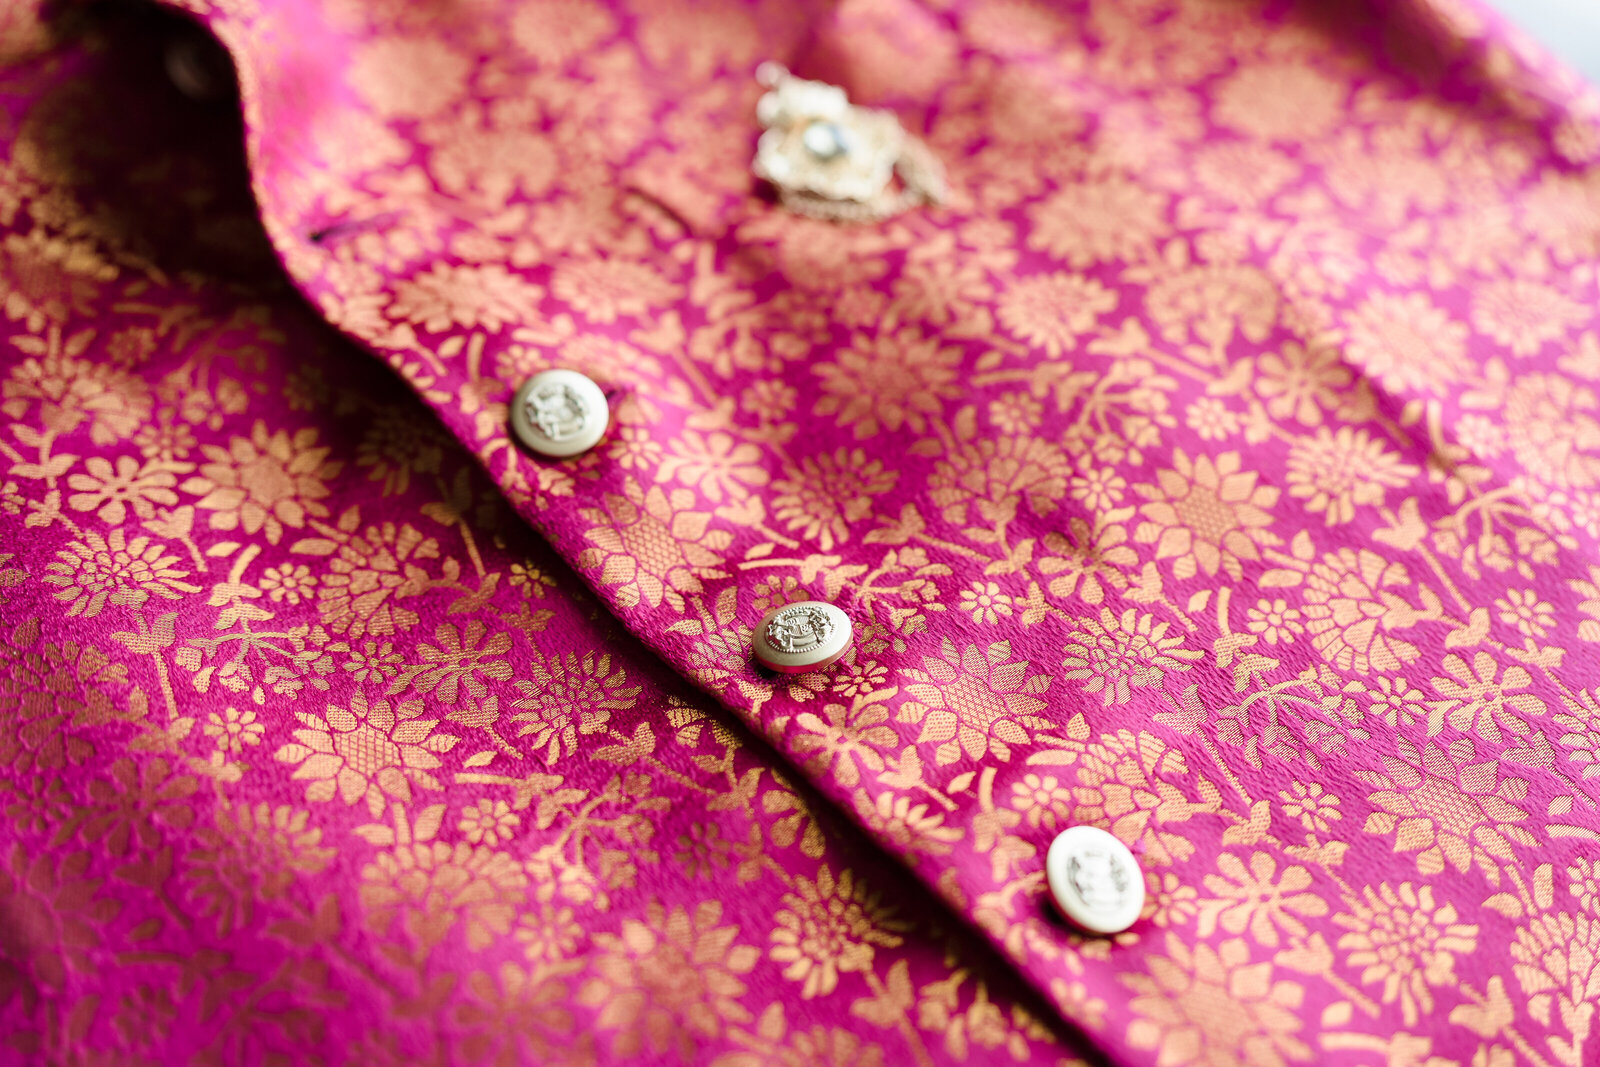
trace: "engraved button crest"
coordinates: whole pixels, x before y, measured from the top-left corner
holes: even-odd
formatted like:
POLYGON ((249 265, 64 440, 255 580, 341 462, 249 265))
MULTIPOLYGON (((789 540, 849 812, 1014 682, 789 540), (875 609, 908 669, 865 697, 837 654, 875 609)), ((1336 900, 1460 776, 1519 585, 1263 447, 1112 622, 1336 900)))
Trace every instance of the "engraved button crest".
POLYGON ((609 424, 609 410, 605 396, 591 379, 575 371, 551 368, 533 376, 518 389, 511 404, 511 424, 519 440, 532 451, 548 457, 565 457, 582 453, 597 444, 609 424))
POLYGON ((849 646, 852 628, 848 616, 834 605, 816 601, 804 601, 777 608, 767 614, 756 628, 753 643, 754 655, 763 665, 781 673, 803 673, 821 668, 837 660, 849 646))
POLYGON ((1133 854, 1120 840, 1108 832, 1093 826, 1080 825, 1069 828, 1057 836, 1049 848, 1046 859, 1046 872, 1050 890, 1061 911, 1074 924, 1090 933, 1108 935, 1124 931, 1137 920, 1143 908, 1145 891, 1143 875, 1133 854))

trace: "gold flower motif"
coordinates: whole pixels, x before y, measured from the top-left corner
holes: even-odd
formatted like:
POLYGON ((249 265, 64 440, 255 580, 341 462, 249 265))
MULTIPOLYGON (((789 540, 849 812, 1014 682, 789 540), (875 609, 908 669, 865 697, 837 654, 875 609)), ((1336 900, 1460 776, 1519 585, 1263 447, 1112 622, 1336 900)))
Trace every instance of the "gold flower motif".
POLYGON ((509 843, 521 822, 521 817, 512 811, 507 801, 482 798, 474 805, 463 809, 457 827, 466 837, 469 843, 493 848, 502 843, 509 843))
POLYGON ((1092 278, 1060 272, 1014 280, 1002 294, 997 309, 998 319, 1012 334, 1052 357, 1058 357, 1073 346, 1079 337, 1093 331, 1100 316, 1114 310, 1119 300, 1116 294, 1092 278))
POLYGON ((892 920, 892 914, 852 871, 844 869, 836 879, 825 864, 814 881, 796 876, 792 892, 785 894, 770 935, 770 957, 784 966, 783 977, 802 983, 801 997, 807 999, 831 993, 837 988, 838 974, 871 970, 875 946, 898 947, 904 940, 893 931, 906 929, 905 924, 892 920))
POLYGON ((1174 560, 1174 575, 1182 581, 1203 572, 1214 576, 1220 569, 1236 580, 1242 577, 1242 560, 1259 560, 1259 546, 1279 544, 1280 538, 1268 529, 1273 520, 1269 509, 1278 501, 1279 489, 1259 484, 1256 472, 1242 472, 1240 453, 1229 451, 1216 457, 1202 456, 1192 459, 1180 450, 1174 452, 1173 468, 1159 472, 1156 484, 1139 484, 1134 487, 1148 502, 1139 508, 1145 519, 1134 531, 1137 543, 1156 543, 1156 558, 1174 560))
POLYGON ((814 773, 826 773, 843 786, 854 786, 859 782, 861 767, 875 775, 886 767, 881 752, 895 750, 899 744, 899 735, 888 725, 889 711, 883 703, 857 700, 850 708, 837 704, 826 705, 818 712, 806 711, 796 717, 795 724, 799 731, 792 737, 791 744, 796 755, 805 759, 807 768, 814 773))
POLYGON ((107 687, 127 682, 127 667, 113 662, 99 649, 73 641, 39 644, 40 622, 36 617, 20 624, 0 641, 0 654, 8 668, 0 677, 0 767, 10 767, 18 776, 34 769, 57 771, 70 759, 79 764, 94 751, 85 740, 74 735, 70 727, 101 725, 121 717, 122 696, 114 699, 107 687))
POLYGON ((438 264, 426 272, 396 283, 394 299, 385 311, 389 317, 410 322, 434 333, 444 332, 453 326, 497 332, 509 323, 527 322, 536 318, 543 290, 497 263, 481 266, 438 264))
POLYGON ((382 408, 370 423, 356 450, 356 466, 368 469, 368 480, 381 482, 384 496, 403 493, 409 488, 411 474, 438 474, 443 453, 441 442, 437 435, 419 427, 414 412, 407 406, 391 405, 382 408))
MULTIPOLYGON (((1523 666, 1513 664, 1500 671, 1500 665, 1492 654, 1481 651, 1475 654, 1470 665, 1460 656, 1451 654, 1444 659, 1443 665, 1449 677, 1433 677, 1432 685, 1444 699, 1436 707, 1435 716, 1441 715, 1456 730, 1472 732, 1493 744, 1502 740, 1501 726, 1515 734, 1528 734, 1532 728, 1524 719, 1542 716, 1546 711, 1546 704, 1534 694, 1514 692, 1532 686, 1532 676, 1523 666)), ((1430 736, 1440 732, 1430 721, 1430 736)))
MULTIPOLYGON (((792 1032, 784 1045, 770 1051, 772 1067, 885 1067, 884 1051, 880 1046, 866 1042, 846 1028, 815 1025, 808 1030, 792 1032)), ((728 1058, 715 1061, 713 1067, 744 1067, 745 1061, 737 1052, 728 1058)))
POLYGON ((1003 592, 998 584, 992 581, 987 582, 973 581, 961 594, 958 604, 959 610, 971 616, 975 622, 992 625, 997 623, 1001 617, 1011 617, 1014 612, 1011 596, 1003 592))
POLYGON ((616 434, 611 437, 608 447, 608 458, 612 460, 622 469, 643 471, 659 464, 664 454, 662 447, 644 427, 623 425, 618 428, 616 434))
POLYGON ((1239 935, 1248 930, 1256 944, 1275 948, 1280 942, 1279 929, 1294 938, 1304 937, 1309 929, 1300 917, 1319 917, 1328 914, 1329 906, 1319 895, 1307 891, 1312 884, 1311 874, 1303 866, 1290 866, 1278 874, 1276 860, 1266 851, 1252 854, 1248 867, 1233 853, 1223 853, 1217 860, 1219 874, 1207 874, 1202 881, 1216 897, 1199 901, 1197 934, 1209 938, 1219 927, 1228 934, 1239 935))
POLYGON ((1306 500, 1309 511, 1322 514, 1328 525, 1347 523, 1354 518, 1356 506, 1382 505, 1387 488, 1400 488, 1420 472, 1416 466, 1403 462, 1399 454, 1388 450, 1381 440, 1369 437, 1367 431, 1344 426, 1333 432, 1320 428, 1315 437, 1298 439, 1290 447, 1287 477, 1289 496, 1306 500))
POLYGON ((8 936, 26 931, 28 939, 25 958, 9 965, 9 981, 62 992, 70 976, 91 974, 103 930, 121 911, 121 903, 100 893, 105 879, 90 874, 91 853, 83 851, 65 853, 57 849, 34 851, 17 842, 0 861, 0 913, 6 914, 8 936))
POLYGON ((888 679, 888 668, 874 660, 864 659, 857 655, 851 655, 844 658, 835 669, 832 690, 850 700, 885 687, 888 679))
POLYGON ((1543 1025, 1554 1030, 1560 1019, 1574 1034, 1572 1062, 1579 1062, 1592 1024, 1594 1006, 1600 998, 1600 922, 1589 916, 1564 913, 1539 915, 1517 926, 1510 949, 1513 961, 1513 972, 1529 1001, 1530 1014, 1543 1025))
POLYGON ((552 295, 567 304, 593 323, 610 323, 623 316, 642 316, 674 299, 678 288, 646 263, 612 258, 589 260, 568 260, 556 269, 551 284, 552 295))
POLYGON ((242 712, 230 706, 221 713, 211 711, 203 728, 204 735, 213 739, 219 752, 235 758, 243 754, 245 748, 258 745, 265 732, 265 724, 259 723, 256 711, 248 709, 242 712))
POLYGON ((1358 685, 1364 686, 1369 699, 1368 714, 1393 728, 1412 725, 1429 720, 1431 710, 1426 697, 1421 691, 1413 688, 1407 679, 1397 676, 1392 678, 1380 677, 1358 685))
POLYGON ((1058 826, 1065 827, 1073 818, 1073 804, 1071 791, 1054 776, 1029 773, 1020 781, 1013 783, 1010 803, 1013 809, 1022 813, 1029 826, 1037 830, 1041 825, 1048 831, 1054 832, 1058 826))
POLYGON ((1526 637, 1536 640, 1542 640, 1556 624, 1555 610, 1550 603, 1540 598, 1539 592, 1534 589, 1521 590, 1508 590, 1505 596, 1495 599, 1494 606, 1498 617, 1501 622, 1516 629, 1526 637))
POLYGON ((1013 660, 1009 641, 997 641, 984 647, 974 644, 959 650, 949 636, 944 636, 937 656, 923 656, 923 669, 905 669, 900 672, 909 682, 904 689, 912 699, 903 703, 896 714, 899 721, 922 724, 917 743, 938 743, 935 758, 941 767, 965 758, 979 760, 988 755, 1005 762, 1011 758, 1011 745, 1026 745, 1032 740, 1029 731, 1049 728, 1050 722, 1036 714, 1047 706, 1039 697, 1050 685, 1049 675, 1028 675, 1028 660, 1013 660))
POLYGON ((1346 548, 1324 556, 1307 574, 1302 608, 1314 647, 1327 661, 1342 670, 1362 672, 1391 671, 1418 658, 1417 647, 1393 632, 1416 624, 1418 612, 1386 590, 1411 586, 1411 580, 1405 567, 1371 551, 1346 548))
POLYGON ((765 424, 779 423, 786 419, 798 402, 798 392, 794 387, 776 379, 761 379, 744 389, 740 395, 740 409, 765 424))
POLYGON ((95 511, 101 522, 114 526, 124 523, 129 507, 141 519, 153 518, 155 505, 172 506, 180 501, 173 488, 177 483, 176 475, 159 462, 140 463, 129 456, 117 456, 115 467, 104 457, 92 456, 85 461, 85 472, 68 475, 67 484, 74 491, 67 499, 68 505, 79 512, 95 511))
POLYGON ((1547 342, 1563 338, 1571 328, 1588 322, 1592 311, 1549 285, 1522 278, 1515 278, 1483 283, 1474 287, 1471 320, 1477 331, 1509 349, 1515 357, 1527 358, 1537 354, 1547 342))
POLYGON ((928 481, 930 499, 942 509, 946 522, 963 523, 970 517, 987 525, 1006 523, 1014 519, 1019 502, 1025 499, 1036 515, 1050 515, 1064 491, 1073 468, 1064 451, 1053 443, 1030 437, 985 437, 949 451, 937 464, 928 481))
MULTIPOLYGON (((575 1031, 570 1005, 572 989, 564 976, 566 968, 522 967, 508 960, 501 963, 493 974, 475 970, 461 986, 462 996, 454 1003, 454 1061, 483 1065, 538 1064, 553 1067, 577 1067, 598 1062, 595 1033, 575 1031)), ((367 1048, 353 1047, 349 1062, 375 1067, 413 1067, 415 1052, 395 1050, 373 1058, 367 1048)))
POLYGON ((1119 975, 1119 979, 1134 993, 1129 1005, 1139 1017, 1130 1024, 1127 1036, 1131 1047, 1155 1051, 1161 1064, 1189 1064, 1198 1067, 1284 1067, 1287 1060, 1310 1060, 1313 1050, 1296 1036, 1302 1025, 1299 1012, 1305 990, 1293 981, 1273 979, 1273 964, 1268 960, 1253 963, 1247 940, 1238 937, 1217 944, 1186 945, 1185 939, 1169 931, 1164 942, 1168 956, 1147 956, 1148 973, 1119 975))
POLYGON ((1201 786, 1210 801, 1204 805, 1187 802, 1169 780, 1187 775, 1188 768, 1182 753, 1151 734, 1124 729, 1101 737, 1082 754, 1074 797, 1076 801, 1075 821, 1102 826, 1131 846, 1141 844, 1147 863, 1165 865, 1188 858, 1195 850, 1189 838, 1163 828, 1167 825, 1183 822, 1202 810, 1215 810, 1215 790, 1206 783, 1201 786))
POLYGON ((318 607, 329 629, 357 638, 367 634, 386 635, 416 624, 419 618, 415 613, 392 604, 391 599, 419 593, 427 588, 427 577, 417 561, 439 557, 438 543, 407 524, 383 523, 357 535, 352 522, 350 530, 318 527, 320 531, 334 536, 295 545, 295 549, 333 555, 317 589, 318 607))
POLYGON ((1471 368, 1465 351, 1469 328, 1418 292, 1404 295, 1378 294, 1366 300, 1350 317, 1347 326, 1349 339, 1346 350, 1349 359, 1358 364, 1369 376, 1380 380, 1385 388, 1396 394, 1436 393, 1460 381, 1471 368))
POLYGON ((1580 906, 1596 918, 1600 918, 1600 860, 1578 859, 1567 871, 1570 889, 1580 906))
MULTIPOLYGON (((593 332, 582 332, 563 341, 559 350, 559 363, 544 359, 525 374, 510 376, 510 380, 518 381, 547 366, 565 366, 580 370, 598 382, 629 381, 659 377, 662 373, 660 361, 632 345, 613 337, 593 332)), ((640 398, 635 394, 619 403, 618 419, 627 419, 640 398)), ((533 349, 536 354, 543 350, 533 349)))
POLYGON ((1339 349, 1332 344, 1287 342, 1280 352, 1268 352, 1259 358, 1255 386, 1256 392, 1265 399, 1268 413, 1277 419, 1292 417, 1305 426, 1317 426, 1322 422, 1322 411, 1336 408, 1340 401, 1339 392, 1351 385, 1354 379, 1350 368, 1344 364, 1339 349))
POLYGON ((770 475, 762 465, 763 450, 755 444, 738 441, 730 435, 720 431, 702 435, 692 430, 686 430, 672 444, 656 475, 659 481, 675 480, 688 487, 697 487, 708 500, 719 504, 726 498, 735 502, 746 500, 753 488, 767 485, 770 475))
POLYGON ((931 812, 927 804, 913 802, 911 797, 886 790, 873 797, 868 795, 865 789, 858 788, 853 795, 853 806, 867 830, 894 851, 910 854, 919 852, 934 856, 948 854, 953 843, 961 839, 965 832, 961 828, 945 826, 943 814, 931 812))
POLYGON ((897 433, 904 425, 919 434, 927 432, 927 416, 940 414, 944 401, 958 396, 957 375, 961 357, 960 348, 941 347, 939 336, 925 336, 918 328, 909 326, 875 337, 857 333, 850 349, 839 352, 834 362, 819 364, 812 369, 821 379, 822 394, 813 409, 816 415, 835 415, 840 426, 850 426, 857 440, 874 436, 884 429, 897 433))
POLYGON ((38 417, 46 430, 60 434, 69 433, 88 420, 92 443, 106 447, 134 434, 149 418, 152 406, 149 387, 143 378, 126 372, 105 361, 75 359, 66 352, 79 353, 90 339, 82 334, 65 343, 65 351, 53 350, 43 357, 31 357, 13 366, 6 381, 0 385, 0 410, 13 419, 20 419, 35 399, 40 402, 38 417))
POLYGON ((1507 395, 1504 412, 1508 442, 1515 456, 1529 474, 1552 487, 1563 489, 1588 489, 1600 482, 1600 403, 1592 389, 1578 385, 1565 375, 1534 373, 1518 376, 1507 395))
POLYGON ((1238 332, 1255 343, 1265 341, 1278 318, 1279 284, 1257 267, 1229 263, 1199 263, 1174 272, 1169 266, 1150 272, 1156 276, 1145 299, 1147 311, 1165 339, 1176 344, 1192 340, 1201 342, 1219 359, 1238 332))
POLYGON ((183 855, 184 879, 199 901, 198 912, 217 918, 220 936, 227 936, 231 930, 249 926, 256 900, 279 900, 300 876, 321 873, 336 859, 337 849, 322 847, 322 830, 309 824, 309 813, 286 805, 259 804, 216 808, 214 825, 197 829, 197 845, 183 855))
POLYGON ((1563 266, 1590 260, 1600 245, 1600 187, 1589 168, 1571 172, 1563 168, 1551 168, 1543 172, 1538 183, 1520 197, 1523 224, 1552 255, 1563 266))
POLYGON ((329 513, 321 501, 330 494, 326 482, 338 474, 343 462, 327 460, 330 448, 316 446, 317 430, 310 427, 291 433, 285 429, 270 434, 265 421, 257 420, 249 437, 232 437, 227 448, 211 445, 200 446, 207 459, 197 475, 183 482, 181 490, 201 496, 196 506, 212 512, 210 523, 212 529, 263 534, 269 543, 278 544, 286 527, 303 528, 308 516, 323 517, 329 513))
MULTIPOLYGON (((935 256, 926 261, 909 260, 893 284, 894 299, 887 313, 907 322, 926 321, 942 327, 970 320, 974 313, 976 304, 992 297, 993 289, 983 264, 961 257, 951 256, 935 256)), ((864 321, 877 321, 882 315, 874 315, 864 321)))
POLYGON ((573 957, 587 939, 584 926, 576 920, 572 907, 542 902, 536 908, 524 911, 513 934, 530 965, 536 973, 573 957))
POLYGON ((990 401, 987 409, 990 420, 1003 434, 1020 435, 1029 433, 1037 428, 1042 417, 1043 407, 1040 401, 1024 392, 1011 391, 1004 393, 990 401))
POLYGON ((723 561, 720 553, 732 542, 731 531, 711 528, 711 513, 693 510, 694 494, 685 488, 668 492, 658 485, 645 490, 631 477, 625 482, 623 494, 605 493, 602 508, 582 509, 581 516, 593 525, 584 536, 597 547, 583 550, 579 556, 579 567, 599 570, 601 585, 617 586, 616 599, 627 608, 643 603, 655 608, 664 603, 679 613, 685 609, 684 595, 702 592, 701 579, 726 577, 716 566, 723 561))
POLYGON ((259 583, 261 589, 275 602, 286 602, 292 606, 298 605, 302 599, 310 599, 318 580, 306 565, 285 564, 279 567, 270 567, 264 571, 259 583))
POLYGON ((578 1002, 599 1010, 595 1021, 600 1028, 620 1030, 613 1047, 617 1055, 635 1058, 645 1051, 674 1052, 686 1063, 695 1060, 697 1040, 718 1038, 727 1024, 748 1022, 751 1016, 739 1000, 748 989, 743 979, 760 959, 759 947, 737 944, 738 925, 722 925, 722 903, 709 899, 689 909, 678 905, 669 910, 655 900, 647 905, 642 918, 624 918, 619 932, 594 934, 596 977, 582 987, 578 1002))
POLYGON ((132 441, 146 460, 165 465, 182 462, 198 444, 191 428, 187 424, 172 422, 153 423, 147 422, 139 427, 132 441))
POLYGON ((1228 408, 1219 397, 1200 397, 1188 406, 1184 422, 1204 441, 1221 441, 1239 431, 1241 423, 1239 415, 1228 408))
POLYGON ((604 731, 614 710, 624 710, 635 705, 641 686, 628 686, 626 670, 613 664, 610 653, 583 652, 543 659, 534 657, 523 667, 528 676, 513 683, 524 696, 510 704, 517 710, 509 718, 519 724, 517 737, 531 736, 534 749, 543 749, 547 766, 578 749, 578 733, 586 735, 604 731))
POLYGON ((1258 635, 1269 644, 1292 644, 1296 636, 1303 634, 1305 630, 1302 612, 1297 608, 1292 607, 1282 598, 1273 599, 1261 598, 1255 606, 1246 612, 1246 627, 1250 632, 1258 635))
POLYGON ((170 600, 181 599, 183 594, 200 592, 200 587, 184 580, 190 573, 174 566, 180 558, 166 553, 164 543, 143 535, 130 540, 120 528, 106 537, 91 531, 56 553, 57 561, 48 565, 41 581, 61 587, 54 597, 62 602, 71 601, 67 615, 95 618, 107 603, 134 608, 145 603, 152 594, 170 600))
POLYGON ((1556 742, 1566 751, 1568 759, 1582 768, 1580 776, 1586 780, 1600 776, 1600 703, 1589 690, 1580 690, 1575 697, 1564 697, 1563 701, 1572 714, 1559 713, 1553 717, 1557 725, 1566 731, 1556 742))
POLYGON ((1221 124, 1263 140, 1283 140, 1297 145, 1330 132, 1344 115, 1344 101, 1349 92, 1348 84, 1300 62, 1271 62, 1242 66, 1218 86, 1213 105, 1213 117, 1221 124))
POLYGON ((4 309, 9 320, 21 321, 34 333, 42 332, 48 322, 63 323, 72 318, 91 319, 94 315, 92 302, 100 290, 100 284, 117 278, 117 268, 101 258, 90 244, 48 234, 43 227, 36 226, 26 234, 9 234, 0 246, 0 260, 5 263, 4 275, 7 280, 4 309))
POLYGON ((849 539, 849 524, 862 520, 872 512, 875 497, 892 490, 900 473, 894 470, 885 471, 881 460, 867 458, 862 449, 841 448, 832 453, 802 458, 797 465, 786 468, 784 476, 774 483, 773 513, 803 539, 815 542, 825 552, 849 539))
POLYGON ((1195 154, 1192 170, 1197 181, 1208 193, 1231 207, 1253 207, 1270 198, 1299 175, 1300 166, 1285 155, 1263 144, 1244 141, 1225 141, 1201 147, 1195 154))
POLYGON ((351 83, 377 113, 387 118, 410 119, 426 117, 444 108, 461 94, 472 68, 472 61, 447 40, 434 37, 375 36, 359 45, 352 56, 349 75, 351 83))
POLYGON ((1534 847, 1539 843, 1531 833, 1517 825, 1529 816, 1502 795, 1512 789, 1499 783, 1496 761, 1472 763, 1476 753, 1469 738, 1457 738, 1446 749, 1431 741, 1421 746, 1404 737, 1397 739, 1398 756, 1382 758, 1383 772, 1357 771, 1357 778, 1376 789, 1366 799, 1379 809, 1369 816, 1364 827, 1367 833, 1395 834, 1395 852, 1415 852, 1419 873, 1429 877, 1443 872, 1447 865, 1463 873, 1475 864, 1494 886, 1501 882, 1500 864, 1514 860, 1513 844, 1534 847))
POLYGON ((1299 820, 1306 830, 1319 834, 1327 834, 1331 827, 1331 823, 1342 819, 1343 815, 1339 808, 1341 797, 1325 790, 1320 783, 1291 782, 1290 789, 1281 791, 1278 795, 1285 815, 1299 820))
POLYGON ((1163 928, 1178 926, 1188 923, 1198 912, 1198 889, 1186 879, 1170 872, 1159 874, 1146 871, 1147 904, 1144 916, 1157 926, 1163 928))
POLYGON ((1415 1026, 1422 1014, 1435 1009, 1431 987, 1456 986, 1455 957, 1476 951, 1479 926, 1457 922, 1459 915, 1453 904, 1436 905, 1432 886, 1414 887, 1409 881, 1395 888, 1387 884, 1363 887, 1361 899, 1350 901, 1350 911, 1334 916, 1333 922, 1351 932, 1341 935, 1336 945, 1347 953, 1346 964, 1363 969, 1359 980, 1364 984, 1383 982, 1381 999, 1384 1004, 1400 1003, 1406 1026, 1415 1026))
POLYGON ((1140 185, 1123 174, 1067 184, 1031 209, 1033 226, 1028 239, 1029 247, 1050 254, 1078 270, 1105 261, 1142 259, 1154 251, 1157 240, 1171 231, 1167 213, 1169 195, 1140 185))
POLYGON ((1069 488, 1071 498, 1083 504, 1092 512, 1104 512, 1116 507, 1122 501, 1128 487, 1126 479, 1113 467, 1095 466, 1092 457, 1085 455, 1079 459, 1077 472, 1071 478, 1069 488))
POLYGON ((614 32, 616 28, 615 18, 610 12, 579 0, 538 0, 518 7, 511 21, 511 34, 514 42, 542 64, 553 68, 573 57, 589 52, 598 41, 614 32))
POLYGON ((362 869, 359 898, 375 929, 384 934, 397 917, 424 954, 438 944, 458 922, 465 920, 467 945, 480 951, 507 934, 526 899, 527 875, 511 856, 482 845, 475 846, 464 842, 413 841, 380 854, 362 869))
POLYGON ((1084 681, 1083 692, 1099 694, 1104 705, 1123 704, 1131 700, 1131 687, 1158 686, 1169 671, 1185 671, 1204 654, 1184 647, 1181 633, 1168 637, 1169 623, 1156 621, 1155 617, 1130 608, 1115 616, 1109 607, 1101 607, 1098 617, 1078 618, 1064 650, 1064 678, 1084 681))
POLYGON ((434 643, 418 642, 415 654, 418 661, 404 668, 399 679, 388 688, 390 696, 403 691, 409 685, 421 694, 431 694, 443 704, 458 704, 465 696, 481 700, 488 694, 484 679, 502 681, 512 676, 512 666, 503 658, 512 648, 511 636, 508 632, 490 633, 482 620, 473 618, 460 627, 453 623, 441 623, 435 632, 434 643))
POLYGON ((450 751, 459 739, 450 735, 430 736, 439 721, 419 719, 423 706, 420 701, 404 701, 394 706, 384 700, 371 701, 359 690, 351 698, 349 710, 329 705, 325 718, 304 711, 297 714, 303 726, 293 733, 298 743, 285 744, 273 754, 279 762, 298 764, 292 778, 309 781, 306 797, 313 802, 328 802, 337 795, 347 806, 364 799, 373 818, 382 815, 386 796, 410 804, 413 784, 436 791, 443 788, 430 771, 442 765, 436 754, 450 751))

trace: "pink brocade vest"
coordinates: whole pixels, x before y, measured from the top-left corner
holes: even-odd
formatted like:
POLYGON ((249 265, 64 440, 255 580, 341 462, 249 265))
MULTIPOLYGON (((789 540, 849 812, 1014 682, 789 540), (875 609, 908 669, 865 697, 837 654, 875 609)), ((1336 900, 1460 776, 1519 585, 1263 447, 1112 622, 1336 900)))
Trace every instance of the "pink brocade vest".
POLYGON ((171 58, 201 30, 166 9, 19 3, 0 12, 0 1061, 48 1064, 1042 1064, 1573 1067, 1600 1062, 1600 138, 1600 99, 1470 0, 846 0, 836 3, 526 0, 182 0, 232 56, 239 94, 171 58), (888 109, 944 163, 948 202, 853 226, 791 214, 750 173, 764 59, 888 109), (1054 836, 1077 823, 1105 828, 1135 851, 1147 894, 1140 920, 1111 938, 1077 933, 1052 906, 1043 857, 1054 836), (563 461, 518 447, 506 406, 521 381, 552 366, 580 371, 606 390, 612 425, 598 447, 563 461), (826 600, 852 619, 852 647, 826 670, 780 677, 751 663, 752 626, 777 605, 826 600))

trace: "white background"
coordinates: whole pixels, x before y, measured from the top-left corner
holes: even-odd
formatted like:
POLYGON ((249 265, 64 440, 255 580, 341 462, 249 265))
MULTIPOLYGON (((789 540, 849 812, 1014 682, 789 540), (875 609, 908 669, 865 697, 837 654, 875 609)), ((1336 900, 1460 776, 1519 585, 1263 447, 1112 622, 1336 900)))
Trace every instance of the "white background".
POLYGON ((1517 24, 1552 52, 1587 76, 1592 83, 1600 84, 1600 0, 1491 0, 1492 4, 1509 19, 1517 24))

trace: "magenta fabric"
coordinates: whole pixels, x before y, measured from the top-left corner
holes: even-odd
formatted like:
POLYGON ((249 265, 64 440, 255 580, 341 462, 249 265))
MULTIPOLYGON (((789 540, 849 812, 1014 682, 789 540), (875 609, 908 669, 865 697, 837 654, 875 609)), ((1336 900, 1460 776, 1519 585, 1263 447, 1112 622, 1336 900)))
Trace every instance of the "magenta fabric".
MULTIPOLYGON (((326 859, 235 898, 297 901, 300 926, 210 918, 213 937, 301 938, 305 963, 240 967, 289 1037, 346 1057, 360 996, 416 1021, 408 1039, 466 1063, 489 1053, 450 1028, 485 1025, 488 1003, 548 1004, 550 1024, 501 1055, 546 1058, 577 1032, 576 1057, 786 1062, 905 1041, 885 1057, 1057 1056, 1026 1006, 1036 995, 1104 1057, 1122 1063, 1585 1064, 1600 983, 1595 642, 1600 640, 1600 334, 1596 334, 1600 201, 1595 99, 1470 4, 1216 2, 590 6, 576 3, 363 5, 267 1, 192 6, 236 58, 253 186, 275 253, 323 318, 388 362, 467 451, 611 614, 552 625, 526 567, 488 557, 466 516, 494 501, 434 454, 414 419, 346 462, 324 441, 354 408, 320 377, 252 387, 296 341, 263 333, 225 378, 135 379, 184 321, 170 280, 36 189, 17 184, 12 278, 52 277, 7 298, 18 351, 4 408, 17 423, 16 587, 62 629, 15 631, 35 689, 73 669, 84 728, 119 722, 128 756, 80 743, 37 701, 17 701, 18 768, 101 767, 65 776, 74 797, 143 796, 125 823, 49 813, 49 774, 15 782, 36 816, 14 850, 10 887, 67 950, 22 952, 11 1010, 53 1009, 29 1047, 79 1052, 116 1040, 96 1001, 63 993, 125 910, 112 880, 142 885, 169 909, 116 939, 163 939, 207 891, 171 898, 174 863, 216 849, 187 799, 204 779, 222 810, 270 794, 276 836, 326 859), (837 227, 784 214, 749 178, 756 63, 771 57, 899 113, 949 168, 952 202, 875 226, 837 227), (773 795, 781 763, 906 868, 961 921, 1032 988, 1006 1009, 836 874, 847 863, 898 885, 895 867, 801 847, 773 795), (573 867, 549 859, 554 821, 635 774, 668 784, 662 819, 736 808, 769 896, 729 897, 693 846, 671 854, 627 833, 573 867), (1150 898, 1141 923, 1111 940, 1073 934, 1048 906, 1041 856, 1056 831, 1076 822, 1105 826, 1138 851, 1150 898), (508 438, 504 404, 523 377, 548 365, 578 368, 612 391, 614 428, 603 446, 567 464, 535 460, 508 438), (856 620, 854 651, 827 673, 777 680, 750 665, 748 629, 772 605, 809 596, 837 603, 856 620), (593 666, 575 717, 548 709, 556 664, 613 640, 627 677, 660 679, 648 695, 594 699, 625 684, 593 666), (737 781, 685 709, 712 698, 772 746, 737 781), (220 650, 294 595, 306 612, 247 677, 220 650), (499 962, 536 906, 572 909, 550 965, 499 962), (97 324, 105 313, 155 315, 153 349, 97 324), (265 709, 247 722, 205 702, 220 685, 265 709), (393 641, 394 675, 365 675, 369 645, 393 641), (382 490, 369 507, 342 477, 364 466, 382 490), (90 657, 74 632, 116 618, 90 657), (632 872, 602 895, 585 877, 632 872)), ((175 948, 151 966, 204 967, 202 950, 175 948)), ((214 839, 268 834, 230 814, 214 839)), ((147 999, 196 996, 176 978, 147 999)))

